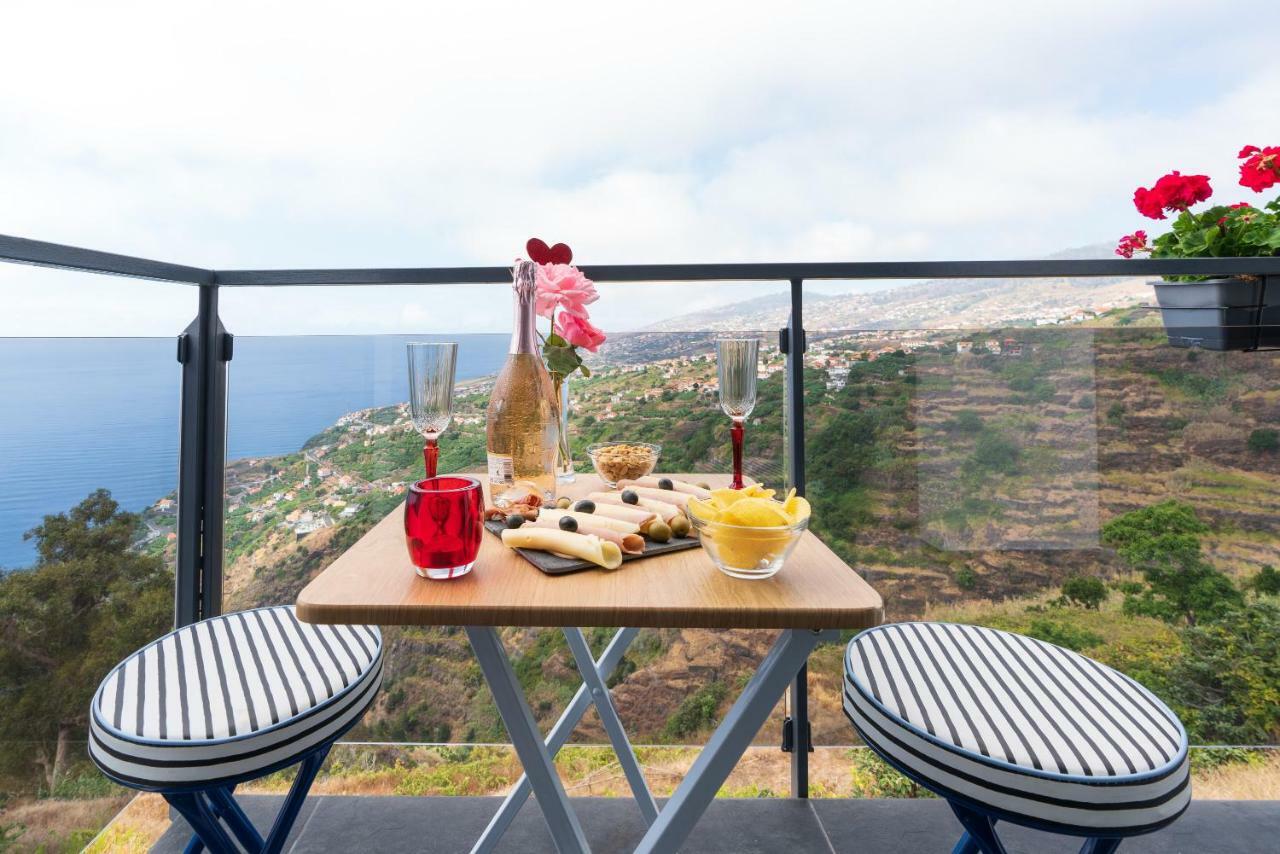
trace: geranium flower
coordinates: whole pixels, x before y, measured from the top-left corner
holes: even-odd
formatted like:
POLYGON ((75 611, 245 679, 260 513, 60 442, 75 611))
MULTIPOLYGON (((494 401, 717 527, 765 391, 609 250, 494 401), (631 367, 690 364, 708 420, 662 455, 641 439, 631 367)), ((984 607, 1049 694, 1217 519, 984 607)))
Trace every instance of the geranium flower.
POLYGON ((539 264, 536 273, 536 311, 539 316, 551 318, 556 309, 583 317, 587 316, 586 306, 596 301, 599 297, 594 284, 577 267, 567 264, 539 264))
POLYGON ((593 325, 585 316, 565 311, 560 313, 555 322, 555 332, 572 346, 584 348, 590 352, 595 353, 598 347, 605 342, 606 336, 604 332, 593 325))
POLYGON ((1184 211, 1196 203, 1208 199, 1213 193, 1206 175, 1183 175, 1176 170, 1159 179, 1151 189, 1139 187, 1135 192, 1134 197, 1135 206, 1141 214, 1153 219, 1165 219, 1165 211, 1184 211))
POLYGON ((1122 237, 1115 251, 1116 254, 1126 258, 1132 258, 1135 251, 1145 250, 1148 248, 1146 231, 1140 230, 1136 230, 1133 234, 1122 237))
POLYGON ((1249 145, 1242 148, 1238 156, 1246 161, 1240 166, 1240 185, 1260 193, 1280 182, 1280 146, 1270 146, 1261 148, 1249 145))

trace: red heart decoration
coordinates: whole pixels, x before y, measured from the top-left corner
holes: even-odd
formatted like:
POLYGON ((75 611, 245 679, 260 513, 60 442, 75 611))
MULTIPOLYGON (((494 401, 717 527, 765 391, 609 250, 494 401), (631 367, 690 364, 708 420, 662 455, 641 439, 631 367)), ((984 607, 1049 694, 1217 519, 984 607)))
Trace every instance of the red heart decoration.
POLYGON ((526 249, 529 260, 539 264, 551 263, 550 259, 552 251, 543 240, 535 237, 529 239, 526 244, 526 249))
POLYGON ((572 251, 568 244, 558 243, 550 247, 542 240, 535 237, 528 240, 526 244, 526 249, 529 259, 538 264, 571 264, 573 256, 572 251))
POLYGON ((557 264, 571 264, 573 256, 571 248, 566 243, 558 243, 550 247, 549 253, 550 262, 557 264))

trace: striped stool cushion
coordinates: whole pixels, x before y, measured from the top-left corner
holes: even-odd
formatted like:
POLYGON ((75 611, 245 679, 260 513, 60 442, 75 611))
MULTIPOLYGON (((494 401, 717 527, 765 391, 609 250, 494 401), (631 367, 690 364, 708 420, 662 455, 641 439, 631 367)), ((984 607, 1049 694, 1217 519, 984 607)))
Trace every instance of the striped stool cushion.
POLYGON ((117 666, 104 680, 92 700, 89 753, 97 765, 112 778, 140 788, 162 788, 196 783, 211 784, 287 764, 342 733, 358 720, 375 697, 382 677, 382 640, 377 627, 311 625, 298 621, 291 607, 279 606, 220 616, 179 629, 150 644, 117 666))
POLYGON ((1126 676, 1071 651, 1019 635, 973 626, 923 622, 886 625, 862 633, 847 646, 843 708, 863 739, 887 760, 946 798, 954 796, 1013 820, 1081 836, 1093 831, 1127 835, 1161 827, 1179 816, 1191 800, 1186 733, 1175 715, 1150 692, 1126 676))

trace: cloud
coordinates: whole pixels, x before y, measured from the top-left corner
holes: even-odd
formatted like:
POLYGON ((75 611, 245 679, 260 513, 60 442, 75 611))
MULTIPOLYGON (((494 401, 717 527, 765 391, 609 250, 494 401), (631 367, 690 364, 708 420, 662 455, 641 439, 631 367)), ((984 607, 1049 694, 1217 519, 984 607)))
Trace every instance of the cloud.
MULTIPOLYGON (((584 263, 1034 256, 1132 231, 1131 188, 1172 168, 1209 172, 1226 193, 1240 143, 1265 144, 1264 112, 1280 89, 1279 24, 1255 20, 1247 29, 1190 2, 936 3, 650 3, 641 8, 594 3, 225 3, 212 7, 153 2, 94 4, 43 1, 6 5, 7 42, 0 63, 0 231, 211 267, 435 266, 508 263, 532 233, 571 242, 584 263)), ((222 298, 228 326, 242 334, 507 328, 505 301, 459 289, 341 289, 238 291, 222 298)), ((0 268, 0 334, 102 332, 170 334, 186 322, 195 298, 152 286, 0 268)), ((668 315, 772 290, 772 285, 611 287, 597 309, 606 328, 644 325, 668 315)))

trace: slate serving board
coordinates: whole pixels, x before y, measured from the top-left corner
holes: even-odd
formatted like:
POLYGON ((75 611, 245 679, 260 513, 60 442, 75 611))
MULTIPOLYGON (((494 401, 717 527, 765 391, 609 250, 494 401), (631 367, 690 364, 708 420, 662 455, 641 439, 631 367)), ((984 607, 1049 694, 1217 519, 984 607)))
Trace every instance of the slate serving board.
MULTIPOLYGON (((514 549, 517 553, 544 573, 550 575, 561 575, 588 569, 601 569, 596 564, 576 558, 565 558, 544 551, 525 549, 514 549)), ((624 563, 660 554, 699 547, 699 540, 695 537, 673 537, 668 543, 658 543, 645 539, 645 551, 641 554, 623 554, 624 563)), ((490 520, 485 522, 486 529, 500 538, 504 525, 500 520, 490 520)))

